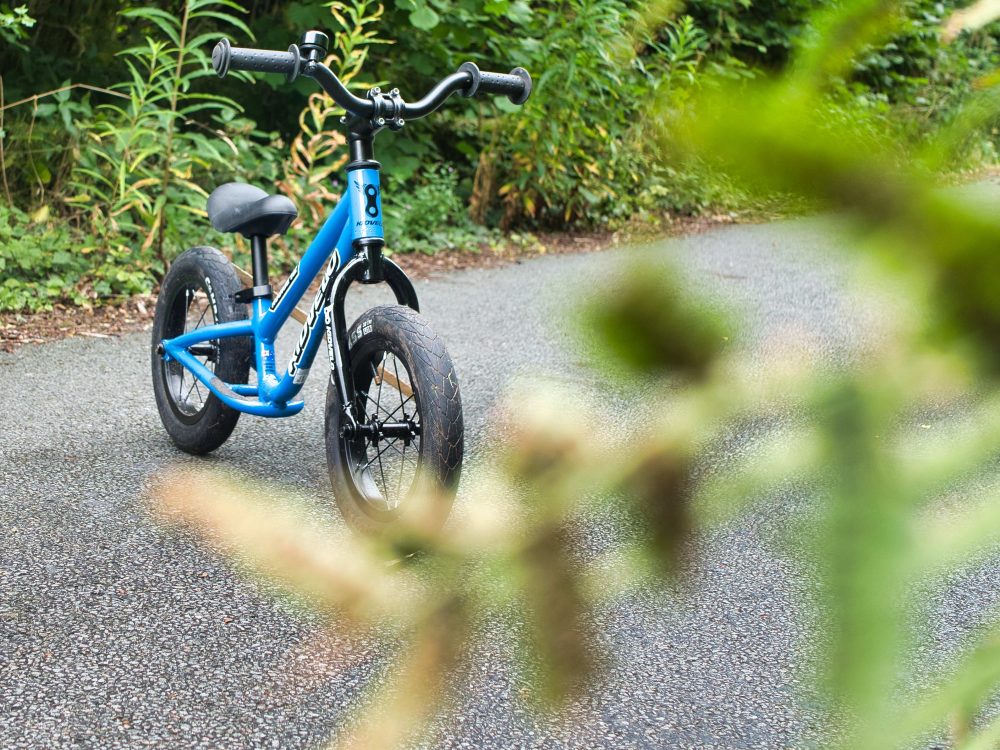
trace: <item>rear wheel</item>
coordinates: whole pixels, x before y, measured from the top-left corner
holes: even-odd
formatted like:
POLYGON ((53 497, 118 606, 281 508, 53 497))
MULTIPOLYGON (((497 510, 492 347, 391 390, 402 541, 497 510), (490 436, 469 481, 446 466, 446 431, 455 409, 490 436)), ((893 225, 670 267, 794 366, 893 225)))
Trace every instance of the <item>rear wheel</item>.
POLYGON ((430 521, 439 526, 447 519, 458 484, 464 447, 464 434, 459 386, 452 362, 441 340, 415 311, 399 306, 383 306, 370 309, 357 320, 348 333, 350 371, 344 375, 352 380, 355 393, 354 414, 361 426, 356 435, 343 435, 344 417, 337 387, 331 382, 328 387, 326 418, 326 442, 329 471, 338 507, 349 526, 358 531, 377 534, 405 519, 415 508, 414 499, 418 494, 435 499, 430 521))
MULTIPOLYGON (((229 260, 218 250, 208 247, 197 247, 186 251, 173 262, 161 286, 154 319, 152 338, 152 377, 157 407, 163 424, 171 438, 182 450, 194 454, 204 454, 222 445, 235 428, 240 413, 224 404, 187 370, 175 361, 165 361, 158 351, 160 342, 214 324, 244 319, 247 311, 231 297, 240 288, 240 282, 229 260)), ((249 338, 241 337, 214 340, 191 349, 196 358, 224 382, 242 384, 248 383, 251 352, 249 338)))

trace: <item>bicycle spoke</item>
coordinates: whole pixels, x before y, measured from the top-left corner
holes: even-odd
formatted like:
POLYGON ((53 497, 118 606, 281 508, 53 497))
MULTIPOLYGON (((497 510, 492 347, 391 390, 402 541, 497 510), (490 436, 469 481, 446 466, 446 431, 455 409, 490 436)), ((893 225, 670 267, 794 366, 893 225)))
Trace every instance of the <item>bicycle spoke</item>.
POLYGON ((393 355, 393 368, 395 376, 397 393, 398 391, 400 398, 400 408, 403 404, 403 396, 401 384, 402 382, 399 376, 397 366, 397 358, 393 355))
POLYGON ((387 484, 385 478, 383 466, 381 458, 383 452, 380 452, 377 457, 378 459, 379 469, 380 475, 382 479, 382 492, 383 498, 388 505, 387 492, 387 484))
MULTIPOLYGON (((388 414, 387 408, 381 406, 375 399, 373 399, 369 393, 365 393, 367 398, 376 408, 376 418, 378 415, 378 411, 380 410, 388 414)), ((391 417, 391 415, 388 416, 391 417)))
MULTIPOLYGON (((378 386, 377 403, 381 406, 382 385, 384 381, 384 378, 378 378, 378 386)), ((382 359, 379 365, 384 365, 385 358, 386 354, 383 352, 382 359)))
POLYGON ((387 415, 386 421, 391 419, 404 407, 406 403, 408 403, 415 397, 410 396, 397 408, 387 415))
POLYGON ((182 397, 184 386, 184 381, 186 374, 186 369, 180 366, 180 377, 177 386, 177 391, 176 395, 178 402, 182 402, 182 397))
POLYGON ((210 309, 210 303, 206 300, 205 306, 193 330, 196 330, 201 327, 201 323, 203 322, 210 309))
POLYGON ((387 447, 391 448, 399 455, 403 455, 399 448, 395 445, 395 441, 399 438, 387 438, 387 447))
MULTIPOLYGON (((178 361, 174 360, 164 364, 170 396, 176 408, 186 416, 195 416, 203 410, 211 395, 210 390, 195 377, 194 373, 178 361)), ((205 291, 194 285, 184 286, 175 299, 171 313, 179 323, 180 330, 176 335, 187 334, 215 322, 215 317, 210 298, 205 291)), ((215 351, 208 354, 192 355, 197 362, 211 373, 215 374, 217 357, 221 347, 218 339, 211 341, 215 351)))
POLYGON ((198 380, 191 374, 192 382, 191 386, 183 398, 181 403, 189 403, 189 398, 193 390, 198 383, 198 380))
POLYGON ((400 463, 399 480, 397 484, 397 492, 396 496, 397 502, 401 501, 402 495, 402 485, 404 472, 406 464, 405 461, 405 453, 406 445, 404 441, 402 456, 400 463))
MULTIPOLYGON (((360 471, 362 472, 366 470, 389 448, 388 443, 385 447, 378 451, 376 456, 372 458, 362 467, 360 471)), ((372 443, 373 450, 377 450, 377 444, 372 443)))
POLYGON ((356 383, 363 378, 368 379, 367 386, 358 388, 355 401, 359 412, 376 429, 366 434, 363 443, 358 445, 356 477, 369 472, 369 501, 390 510, 398 508, 412 487, 419 468, 420 454, 420 438, 387 437, 378 431, 384 424, 401 420, 419 426, 419 411, 410 405, 419 403, 409 381, 410 373, 403 361, 391 351, 375 351, 359 369, 364 375, 356 376, 356 383))
POLYGON ((381 388, 382 379, 376 368, 373 361, 369 363, 372 374, 373 382, 376 382, 379 386, 379 390, 376 398, 372 398, 370 391, 370 389, 364 393, 366 397, 376 408, 375 418, 378 418, 378 412, 380 411, 388 414, 388 409, 380 404, 381 388))

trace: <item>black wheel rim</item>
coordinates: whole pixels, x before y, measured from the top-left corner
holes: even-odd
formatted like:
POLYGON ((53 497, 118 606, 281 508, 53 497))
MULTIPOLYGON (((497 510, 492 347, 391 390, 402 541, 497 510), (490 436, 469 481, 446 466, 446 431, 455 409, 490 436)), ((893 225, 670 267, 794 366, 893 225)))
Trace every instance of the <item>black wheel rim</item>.
MULTIPOLYGON (((176 337, 213 324, 216 320, 210 297, 206 288, 197 282, 189 282, 177 290, 167 307, 163 337, 167 339, 176 337)), ((176 360, 162 362, 161 370, 165 388, 171 407, 178 418, 187 423, 196 422, 205 410, 211 395, 210 391, 176 360)), ((215 372, 219 342, 214 341, 193 349, 192 353, 210 372, 215 372)))
POLYGON ((416 482, 421 466, 421 420, 419 395, 414 387, 410 371, 401 355, 382 347, 352 360, 355 395, 355 415, 362 423, 359 435, 342 440, 351 470, 351 478, 368 511, 376 516, 397 513, 416 482))

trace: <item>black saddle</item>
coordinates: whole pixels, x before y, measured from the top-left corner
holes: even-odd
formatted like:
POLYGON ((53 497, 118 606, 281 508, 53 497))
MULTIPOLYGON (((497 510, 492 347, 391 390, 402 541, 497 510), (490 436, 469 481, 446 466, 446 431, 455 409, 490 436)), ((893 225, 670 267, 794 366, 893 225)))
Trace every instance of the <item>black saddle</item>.
POLYGON ((214 228, 222 232, 239 232, 247 237, 260 236, 266 237, 277 234, 284 234, 297 216, 297 211, 291 200, 282 195, 271 195, 256 187, 241 183, 228 183, 215 189, 208 198, 207 207, 208 216, 214 228))

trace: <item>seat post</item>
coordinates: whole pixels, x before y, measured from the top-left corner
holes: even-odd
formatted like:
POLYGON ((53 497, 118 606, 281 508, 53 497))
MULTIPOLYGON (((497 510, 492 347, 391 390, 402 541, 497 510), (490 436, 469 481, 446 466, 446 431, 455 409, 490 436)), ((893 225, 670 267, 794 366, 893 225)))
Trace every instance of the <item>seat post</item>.
POLYGON ((259 235, 251 236, 251 249, 252 261, 253 283, 255 288, 264 287, 269 285, 269 277, 267 253, 266 237, 259 235))

